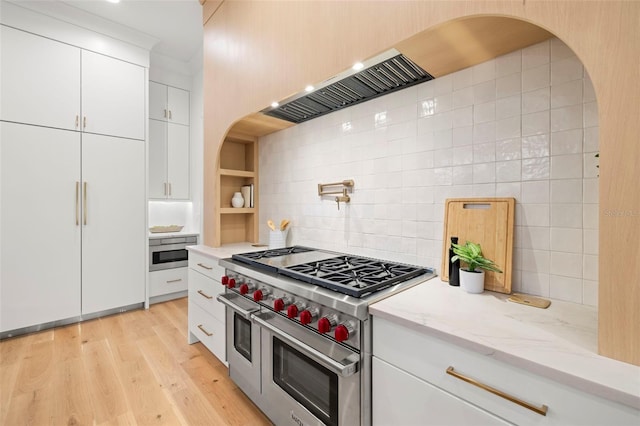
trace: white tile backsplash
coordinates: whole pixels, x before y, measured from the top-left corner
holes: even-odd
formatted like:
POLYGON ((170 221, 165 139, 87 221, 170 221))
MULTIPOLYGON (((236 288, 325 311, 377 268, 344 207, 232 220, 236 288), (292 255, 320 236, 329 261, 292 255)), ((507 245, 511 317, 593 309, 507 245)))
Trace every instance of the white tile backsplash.
MULTIPOLYGON (((593 156, 598 150, 598 113, 594 89, 579 60, 567 46, 556 38, 478 65, 313 120, 261 138, 260 143, 260 224, 270 217, 291 217, 291 243, 322 247, 440 268, 444 205, 446 198, 499 196, 516 198, 513 287, 517 291, 597 306, 598 197, 597 159, 593 156), (317 197, 316 184, 349 178, 355 181, 350 204, 341 203, 339 212, 334 200, 317 197)), ((265 226, 259 228, 262 241, 267 237, 265 226)))

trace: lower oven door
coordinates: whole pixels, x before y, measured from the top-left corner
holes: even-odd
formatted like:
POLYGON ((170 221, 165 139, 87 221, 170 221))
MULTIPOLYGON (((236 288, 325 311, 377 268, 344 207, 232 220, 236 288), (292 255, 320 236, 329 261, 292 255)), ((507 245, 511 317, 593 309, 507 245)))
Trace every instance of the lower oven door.
POLYGON ((258 405, 261 397, 260 372, 261 353, 260 346, 260 328, 251 321, 251 314, 259 310, 257 305, 236 294, 230 293, 218 295, 217 300, 226 305, 226 352, 230 377, 245 394, 258 405))
POLYGON ((261 326, 262 350, 262 409, 273 422, 279 426, 290 425, 294 426, 323 424, 333 426, 360 425, 360 390, 359 354, 286 319, 274 313, 267 312, 253 315, 254 321, 261 326))

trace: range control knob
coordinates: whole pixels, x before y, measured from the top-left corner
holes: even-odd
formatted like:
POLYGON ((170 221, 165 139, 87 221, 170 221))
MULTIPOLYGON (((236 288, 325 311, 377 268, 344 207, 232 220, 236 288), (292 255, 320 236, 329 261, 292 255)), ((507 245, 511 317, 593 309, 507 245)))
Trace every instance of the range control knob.
POLYGON ((334 335, 335 339, 339 342, 342 342, 349 339, 350 334, 352 334, 354 330, 353 326, 349 323, 342 323, 344 324, 339 324, 335 329, 334 335))
POLYGON ((300 314, 300 322, 303 324, 310 324, 313 320, 313 319, 317 317, 319 312, 318 308, 310 308, 303 310, 300 314))
POLYGON ((257 302, 262 300, 270 294, 270 291, 265 287, 261 287, 260 289, 256 290, 253 294, 253 300, 257 302))
POLYGON ((284 310, 286 306, 287 306, 291 303, 291 299, 289 297, 285 296, 280 298, 275 299, 273 304, 274 310, 279 311, 280 311, 284 310))
POLYGON ((336 325, 337 323, 337 316, 333 314, 330 314, 319 319, 317 327, 319 332, 322 333, 327 333, 331 331, 332 327, 336 325))
POLYGON ((229 280, 228 278, 227 287, 230 288, 235 288, 236 284, 236 283, 235 279, 231 278, 229 280))
POLYGON ((230 277, 226 276, 227 275, 221 277, 221 284, 226 286, 228 284, 229 278, 230 277))
POLYGON ((241 285, 240 285, 239 289, 241 294, 245 295, 247 294, 255 288, 254 284, 250 283, 245 283, 241 285))
POLYGON ((296 318, 298 315, 299 311, 305 309, 306 305, 302 302, 297 302, 290 305, 287 310, 287 314, 288 318, 296 318))

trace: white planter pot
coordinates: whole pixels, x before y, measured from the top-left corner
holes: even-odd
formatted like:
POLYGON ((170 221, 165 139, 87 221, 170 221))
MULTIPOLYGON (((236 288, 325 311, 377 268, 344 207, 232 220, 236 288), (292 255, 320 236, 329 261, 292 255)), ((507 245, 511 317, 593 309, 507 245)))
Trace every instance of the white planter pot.
POLYGON ((485 274, 484 270, 477 270, 474 272, 470 272, 464 269, 460 269, 460 287, 465 291, 469 293, 475 293, 473 294, 483 293, 484 289, 484 280, 485 274))

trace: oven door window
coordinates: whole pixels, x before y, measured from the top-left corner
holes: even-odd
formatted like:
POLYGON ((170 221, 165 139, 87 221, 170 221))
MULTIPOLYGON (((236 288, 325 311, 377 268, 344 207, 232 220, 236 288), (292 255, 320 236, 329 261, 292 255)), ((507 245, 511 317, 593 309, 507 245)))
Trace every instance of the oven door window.
POLYGON ((251 321, 244 318, 236 313, 234 313, 234 347, 236 351, 250 362, 252 362, 251 355, 251 328, 252 326, 251 321))
POLYGON ((180 249, 178 250, 170 250, 154 252, 153 253, 152 263, 155 264, 169 263, 174 262, 188 260, 188 251, 185 249, 180 249))
POLYGON ((338 417, 338 379, 337 375, 274 336, 273 341, 273 379, 283 390, 306 408, 325 424, 330 426, 337 425, 338 417))

